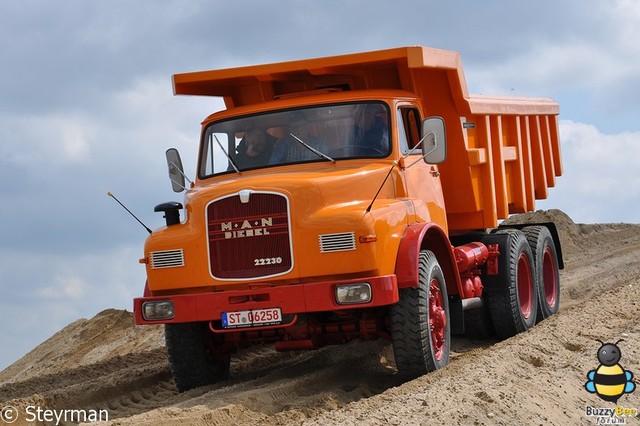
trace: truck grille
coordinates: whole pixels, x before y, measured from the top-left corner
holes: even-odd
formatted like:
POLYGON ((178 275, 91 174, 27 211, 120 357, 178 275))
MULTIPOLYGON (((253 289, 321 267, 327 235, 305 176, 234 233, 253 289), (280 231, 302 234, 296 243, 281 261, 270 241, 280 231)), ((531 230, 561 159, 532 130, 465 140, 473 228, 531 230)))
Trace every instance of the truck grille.
POLYGON ((212 201, 207 207, 207 217, 210 269, 212 276, 219 279, 251 279, 284 274, 292 270, 291 241, 289 227, 289 208, 287 198, 280 194, 263 192, 251 192, 247 198, 248 191, 242 191, 243 199, 237 194, 212 201))

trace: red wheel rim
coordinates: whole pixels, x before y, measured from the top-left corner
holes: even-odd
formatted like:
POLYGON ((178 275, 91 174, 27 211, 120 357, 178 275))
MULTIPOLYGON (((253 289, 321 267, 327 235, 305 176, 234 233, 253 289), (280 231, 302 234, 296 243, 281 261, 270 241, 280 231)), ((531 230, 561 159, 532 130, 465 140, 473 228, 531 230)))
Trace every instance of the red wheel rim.
POLYGON ((534 296, 533 291, 533 282, 531 276, 530 262, 526 254, 522 253, 519 258, 518 263, 517 277, 518 281, 517 285, 518 291, 518 297, 520 306, 520 310, 524 318, 528 319, 532 313, 533 299, 534 296))
POLYGON ((550 309, 554 309, 557 302, 557 281, 556 270, 552 250, 548 247, 544 250, 543 261, 543 286, 546 302, 550 309))
POLYGON ((429 322, 432 346, 436 360, 441 360, 443 356, 445 344, 446 316, 442 294, 440 290, 440 282, 435 278, 430 281, 429 296, 429 322))

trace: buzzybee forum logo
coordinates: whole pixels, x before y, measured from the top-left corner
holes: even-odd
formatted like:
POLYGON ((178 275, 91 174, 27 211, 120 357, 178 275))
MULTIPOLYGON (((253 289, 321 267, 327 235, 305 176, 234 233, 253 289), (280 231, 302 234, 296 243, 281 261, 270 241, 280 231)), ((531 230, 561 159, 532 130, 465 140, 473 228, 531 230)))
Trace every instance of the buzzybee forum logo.
POLYGON ((624 340, 619 340, 615 343, 608 343, 598 340, 602 344, 597 352, 597 357, 600 364, 596 369, 590 370, 587 374, 587 381, 583 386, 588 392, 596 394, 602 400, 613 403, 616 407, 600 407, 586 406, 585 415, 595 419, 596 424, 627 424, 627 418, 638 418, 638 409, 634 407, 626 407, 618 404, 618 400, 625 394, 630 394, 635 390, 636 386, 633 380, 633 373, 623 368, 620 364, 622 353, 618 344, 624 340))
POLYGON ((633 380, 633 373, 625 369, 619 364, 622 354, 618 344, 624 340, 619 340, 615 343, 607 343, 597 340, 601 345, 597 352, 597 357, 600 364, 596 369, 590 370, 587 374, 588 381, 584 385, 588 392, 597 394, 602 400, 615 403, 617 404, 618 399, 624 394, 631 393, 635 390, 636 386, 633 380))

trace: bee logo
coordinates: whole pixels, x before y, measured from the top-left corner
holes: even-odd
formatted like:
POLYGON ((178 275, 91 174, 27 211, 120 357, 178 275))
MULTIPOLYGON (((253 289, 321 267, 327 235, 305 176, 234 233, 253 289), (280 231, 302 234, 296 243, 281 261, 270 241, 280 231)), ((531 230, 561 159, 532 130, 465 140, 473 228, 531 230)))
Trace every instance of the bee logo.
POLYGON ((624 340, 619 340, 615 343, 605 343, 599 340, 601 345, 597 353, 597 357, 600 363, 597 369, 589 371, 587 374, 588 381, 584 385, 586 390, 591 393, 595 393, 603 400, 615 403, 624 393, 632 393, 635 389, 636 385, 633 381, 633 373, 625 370, 619 363, 621 356, 621 351, 617 344, 624 340))

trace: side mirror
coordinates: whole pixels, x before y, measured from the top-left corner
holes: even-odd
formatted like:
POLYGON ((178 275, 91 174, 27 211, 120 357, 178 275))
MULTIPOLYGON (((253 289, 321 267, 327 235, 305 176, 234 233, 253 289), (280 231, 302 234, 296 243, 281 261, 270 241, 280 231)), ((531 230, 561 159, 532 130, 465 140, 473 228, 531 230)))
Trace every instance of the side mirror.
POLYGON ((171 181, 173 191, 179 193, 186 189, 185 182, 185 178, 184 171, 180 155, 177 149, 171 148, 166 151, 166 156, 168 167, 169 177, 171 181))
POLYGON ((445 161, 447 152, 446 147, 446 136, 444 119, 440 117, 431 117, 424 120, 422 124, 422 140, 423 138, 422 148, 423 158, 426 163, 431 164, 438 164, 445 161))

